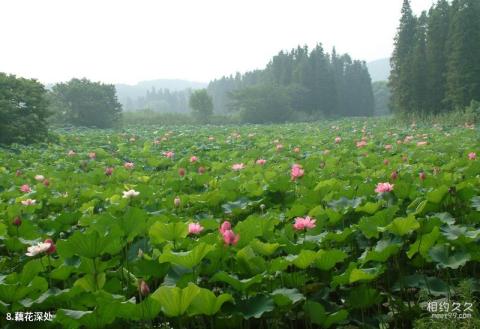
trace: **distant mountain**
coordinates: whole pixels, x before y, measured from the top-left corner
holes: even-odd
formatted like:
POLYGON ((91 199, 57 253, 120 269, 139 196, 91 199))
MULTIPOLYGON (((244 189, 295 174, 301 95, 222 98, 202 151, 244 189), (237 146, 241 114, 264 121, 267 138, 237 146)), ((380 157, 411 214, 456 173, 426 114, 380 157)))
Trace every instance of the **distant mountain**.
POLYGON ((388 58, 384 58, 367 63, 367 65, 370 75, 372 79, 372 82, 379 81, 387 81, 390 74, 390 59, 388 58))
POLYGON ((179 91, 187 89, 197 89, 206 88, 208 84, 206 83, 175 79, 158 79, 156 80, 142 81, 136 84, 136 85, 118 84, 115 85, 117 91, 117 95, 120 103, 125 104, 128 98, 132 100, 136 99, 140 97, 144 97, 148 91, 155 90, 167 89, 171 91, 179 91))

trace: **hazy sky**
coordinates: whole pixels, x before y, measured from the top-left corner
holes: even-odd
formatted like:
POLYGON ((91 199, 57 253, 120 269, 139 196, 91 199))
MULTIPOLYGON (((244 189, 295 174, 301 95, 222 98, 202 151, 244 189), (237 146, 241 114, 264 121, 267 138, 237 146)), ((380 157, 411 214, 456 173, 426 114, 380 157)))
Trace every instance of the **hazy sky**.
MULTIPOLYGON (((162 78, 174 78, 205 82, 237 71, 241 72, 264 67, 271 57, 283 49, 290 49, 299 44, 313 46, 320 41, 329 52, 334 44, 338 53, 348 52, 355 58, 368 61, 390 56, 403 0, 236 0, 172 0, 168 1, 156 0, 0 0, 0 71, 38 79, 45 83, 64 81, 74 77, 86 77, 95 81, 133 83, 142 80, 162 78)), ((416 13, 429 8, 434 0, 410 0, 416 13)))

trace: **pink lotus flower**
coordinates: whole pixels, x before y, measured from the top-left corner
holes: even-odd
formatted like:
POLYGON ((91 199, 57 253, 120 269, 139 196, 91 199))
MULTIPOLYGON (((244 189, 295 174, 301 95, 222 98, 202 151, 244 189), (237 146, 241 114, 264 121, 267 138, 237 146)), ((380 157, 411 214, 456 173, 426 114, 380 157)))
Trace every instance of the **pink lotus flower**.
POLYGON ((335 143, 338 144, 342 141, 342 138, 338 136, 335 138, 335 143))
POLYGON ((375 189, 375 192, 378 193, 384 193, 393 191, 394 185, 387 182, 383 183, 378 183, 375 189))
POLYGON ((388 159, 384 159, 383 163, 385 164, 383 165, 388 165, 389 164, 389 160, 388 159))
POLYGON ((113 174, 114 168, 112 167, 107 167, 105 170, 105 175, 110 176, 113 174))
POLYGON ((198 223, 190 223, 188 226, 188 230, 189 234, 197 235, 201 233, 203 231, 204 227, 203 227, 198 223))
POLYGON ((413 140, 414 137, 410 135, 408 137, 407 135, 404 139, 404 143, 407 143, 413 140))
POLYGON ((96 153, 94 152, 90 152, 89 154, 88 152, 88 157, 93 160, 94 159, 96 158, 96 153))
POLYGON ((219 229, 220 233, 223 235, 225 231, 230 230, 231 230, 231 225, 229 221, 224 221, 221 225, 219 229))
POLYGON ((20 187, 21 192, 26 193, 30 193, 32 191, 28 184, 25 184, 20 187))
POLYGON ((50 246, 45 252, 50 255, 51 254, 55 253, 56 251, 56 246, 53 241, 54 240, 48 239, 47 239, 43 242, 46 243, 50 244, 50 246))
POLYGON ((203 174, 207 171, 206 170, 203 166, 198 168, 198 172, 199 174, 203 174))
POLYGON ((426 175, 425 172, 420 172, 419 175, 419 179, 423 181, 424 180, 426 179, 426 175))
POLYGON ((190 162, 193 163, 197 162, 198 161, 198 157, 197 156, 194 156, 190 157, 190 162))
POLYGON ((76 152, 72 150, 69 150, 67 154, 68 156, 72 156, 76 155, 76 152))
POLYGON ((22 205, 27 206, 34 205, 36 204, 36 200, 32 199, 25 199, 27 200, 23 200, 21 201, 22 205))
POLYGON ((299 178, 303 176, 304 174, 304 170, 303 170, 301 165, 297 164, 294 164, 291 169, 291 180, 294 181, 299 178))
POLYGON ((124 167, 125 169, 129 169, 129 170, 134 168, 135 164, 134 166, 134 163, 130 162, 126 162, 125 164, 124 162, 124 167))
POLYGON ((392 150, 392 145, 390 144, 388 144, 383 147, 387 150, 392 150))
POLYGON ((242 163, 237 163, 239 164, 234 164, 233 163, 232 168, 234 171, 238 171, 241 170, 245 168, 245 165, 242 163))
POLYGON ((265 165, 266 161, 265 159, 264 159, 258 159, 256 162, 256 164, 264 166, 262 165, 265 165))
POLYGON ((170 151, 166 151, 168 152, 164 152, 163 155, 168 158, 170 158, 170 159, 174 157, 174 152, 170 151))
POLYGON ((470 152, 468 155, 469 160, 475 160, 477 156, 475 152, 470 152))
POLYGON ((43 185, 47 187, 50 185, 50 181, 47 179, 46 178, 43 182, 43 185))
POLYGON ((277 144, 276 146, 276 150, 279 151, 281 151, 283 149, 283 145, 281 144, 277 144))
POLYGON ((29 247, 28 246, 26 255, 30 257, 36 256, 38 254, 46 252, 51 248, 52 244, 50 243, 45 242, 41 242, 29 247))
POLYGON ((359 148, 363 147, 367 145, 367 142, 364 140, 362 140, 356 143, 356 147, 359 148))
POLYGON ((311 218, 308 216, 304 217, 306 218, 298 217, 295 219, 295 223, 293 225, 294 229, 298 231, 303 230, 312 229, 316 227, 316 223, 315 225, 316 220, 311 218))
POLYGON ((293 150, 293 152, 298 153, 300 152, 300 148, 299 147, 295 147, 293 150))
POLYGON ((221 235, 223 235, 223 239, 225 244, 228 245, 235 245, 238 243, 240 236, 239 234, 235 234, 232 230, 227 230, 221 235))

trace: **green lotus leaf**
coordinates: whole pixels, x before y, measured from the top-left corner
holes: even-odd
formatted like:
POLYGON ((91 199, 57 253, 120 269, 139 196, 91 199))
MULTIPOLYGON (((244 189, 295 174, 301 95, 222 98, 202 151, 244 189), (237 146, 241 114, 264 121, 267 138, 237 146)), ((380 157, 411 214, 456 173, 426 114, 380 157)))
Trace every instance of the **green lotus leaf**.
POLYGON ((201 288, 199 292, 193 300, 188 310, 188 314, 191 316, 204 314, 202 315, 212 316, 218 312, 221 308, 224 303, 229 302, 233 302, 233 297, 229 294, 225 293, 217 296, 211 291, 207 289, 201 288))
POLYGON ((109 235, 110 234, 100 235, 97 231, 89 232, 83 232, 77 231, 66 240, 61 240, 57 242, 57 252, 65 258, 68 258, 74 255, 77 255, 89 258, 94 258, 106 254, 115 254, 121 250, 121 245, 118 237, 109 235))
POLYGON ((427 193, 427 201, 430 202, 437 204, 439 204, 445 196, 448 193, 449 189, 447 186, 443 185, 438 188, 437 188, 432 191, 427 193))
POLYGON ((438 227, 434 227, 430 233, 425 234, 418 236, 416 242, 412 244, 407 252, 407 256, 411 259, 417 252, 425 259, 429 259, 429 252, 431 248, 435 243, 440 236, 440 231, 438 227))
POLYGON ((294 304, 300 301, 305 300, 305 296, 302 294, 296 289, 281 288, 274 290, 271 294, 272 297, 273 295, 273 299, 277 305, 282 306, 287 306, 293 304, 294 304))
POLYGON ((370 261, 383 262, 387 261, 387 259, 394 255, 398 253, 402 246, 402 241, 398 239, 382 239, 384 240, 379 240, 374 248, 365 250, 365 252, 360 256, 359 260, 364 264, 370 261))
POLYGON ((394 234, 401 236, 411 233, 419 228, 420 228, 420 224, 413 215, 409 215, 409 216, 401 218, 401 217, 394 219, 393 222, 389 224, 385 229, 394 234))
POLYGON ((331 269, 338 263, 343 261, 348 257, 346 253, 341 250, 337 249, 332 249, 328 250, 319 250, 316 257, 315 261, 315 265, 322 270, 327 271, 331 269))
POLYGON ((287 260, 294 264, 297 267, 301 269, 305 269, 311 265, 313 263, 314 263, 317 258, 317 253, 311 250, 307 250, 303 249, 298 255, 290 255, 285 258, 287 260))
POLYGON ((187 287, 182 289, 177 287, 166 286, 162 286, 152 293, 151 298, 156 300, 160 303, 162 311, 166 316, 170 317, 174 317, 183 315, 187 310, 195 298, 200 292, 200 288, 193 283, 189 283, 187 287))
POLYGON ((188 233, 188 224, 179 222, 175 223, 167 223, 157 222, 151 226, 149 230, 149 234, 152 243, 162 243, 166 241, 177 241, 186 237, 188 233))
POLYGON ((250 278, 246 279, 239 279, 235 276, 229 274, 223 271, 219 271, 210 280, 210 282, 216 282, 220 281, 228 284, 234 288, 235 290, 244 292, 250 287, 255 284, 261 283, 263 278, 261 274, 258 274, 250 278))
POLYGON ((359 222, 358 226, 362 233, 368 238, 378 238, 380 232, 378 228, 381 227, 386 227, 391 221, 391 220, 398 210, 398 206, 394 206, 380 211, 369 217, 362 217, 359 222))
POLYGON ((252 247, 254 251, 263 255, 264 256, 271 256, 281 245, 278 243, 266 243, 261 241, 257 239, 255 239, 250 242, 250 246, 252 247))
POLYGON ((381 297, 378 291, 365 285, 360 285, 360 286, 352 288, 349 293, 347 300, 348 303, 352 309, 365 308, 372 306, 381 302, 381 297))
POLYGON ((470 254, 463 250, 455 250, 454 247, 450 246, 447 244, 438 244, 430 249, 429 254, 432 260, 441 268, 447 268, 456 269, 466 264, 471 258, 470 254))
POLYGON ((182 252, 174 252, 170 250, 164 250, 164 253, 161 254, 159 258, 159 262, 163 263, 167 262, 185 267, 191 269, 198 265, 207 254, 214 249, 214 246, 203 243, 200 243, 190 250, 182 252))
POLYGON ((274 310, 274 302, 272 298, 268 296, 264 295, 257 295, 247 299, 237 300, 235 306, 230 308, 230 312, 241 315, 245 319, 256 318, 260 318, 266 313, 270 312, 274 310))

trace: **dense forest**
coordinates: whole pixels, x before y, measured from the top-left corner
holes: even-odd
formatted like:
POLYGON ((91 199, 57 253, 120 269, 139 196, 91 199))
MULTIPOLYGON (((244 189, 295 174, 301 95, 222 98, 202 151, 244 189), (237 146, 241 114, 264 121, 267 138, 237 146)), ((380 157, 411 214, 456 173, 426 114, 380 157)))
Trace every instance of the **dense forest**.
POLYGON ((445 0, 439 0, 428 12, 423 12, 418 17, 413 14, 409 1, 405 0, 403 4, 401 21, 395 41, 395 48, 391 62, 392 68, 389 84, 392 90, 392 106, 394 111, 399 113, 435 114, 464 108, 469 105, 472 100, 480 100, 480 0, 456 0, 449 2, 445 0))
POLYGON ((264 70, 257 70, 233 76, 225 76, 220 79, 212 81, 208 86, 208 90, 213 99, 215 112, 220 113, 225 113, 232 109, 238 109, 235 100, 240 95, 247 97, 251 94, 255 94, 255 88, 266 89, 276 87, 287 93, 292 105, 292 110, 317 117, 348 116, 366 116, 373 115, 374 105, 371 81, 365 62, 354 60, 347 54, 338 55, 334 48, 331 54, 325 52, 322 45, 318 45, 310 51, 307 46, 294 48, 289 52, 281 51, 270 61, 264 70))

